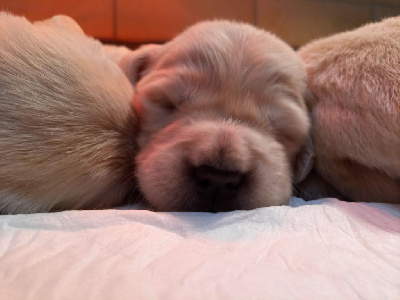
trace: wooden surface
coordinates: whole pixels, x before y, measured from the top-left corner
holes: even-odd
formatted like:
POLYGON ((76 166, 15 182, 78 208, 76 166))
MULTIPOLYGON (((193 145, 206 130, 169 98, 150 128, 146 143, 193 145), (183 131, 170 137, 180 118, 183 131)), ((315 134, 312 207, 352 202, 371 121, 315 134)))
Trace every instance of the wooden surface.
POLYGON ((362 5, 356 3, 342 2, 313 1, 305 0, 258 0, 257 22, 260 27, 275 33, 293 46, 297 47, 317 38, 352 29, 369 22, 373 19, 373 10, 372 6, 362 5))
POLYGON ((146 1, 124 0, 117 0, 116 11, 116 38, 119 40, 133 40, 141 42, 152 41, 162 41, 170 39, 182 31, 188 26, 200 20, 220 18, 254 23, 254 1, 242 0, 203 0, 199 1, 187 0, 156 0, 146 1))
POLYGON ((166 41, 178 34, 188 26, 202 20, 211 19, 227 19, 241 21, 256 25, 274 33, 293 46, 300 46, 314 39, 354 28, 369 22, 378 21, 385 17, 400 15, 400 0, 0 0, 0 9, 7 10, 15 14, 25 15, 30 20, 39 20, 48 18, 58 14, 67 14, 76 20, 87 34, 102 39, 113 42, 143 43, 157 41, 166 41))
POLYGON ((57 14, 64 14, 74 18, 83 29, 86 34, 106 39, 114 39, 113 24, 113 0, 58 0, 0 0, 0 9, 16 14, 25 16, 31 21, 49 18, 57 14))

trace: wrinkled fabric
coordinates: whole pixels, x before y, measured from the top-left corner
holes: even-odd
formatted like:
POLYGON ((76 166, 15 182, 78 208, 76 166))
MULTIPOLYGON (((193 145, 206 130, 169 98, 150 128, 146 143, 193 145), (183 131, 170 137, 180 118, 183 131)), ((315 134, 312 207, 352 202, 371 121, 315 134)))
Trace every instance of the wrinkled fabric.
POLYGON ((324 199, 308 202, 293 197, 290 206, 273 207, 213 214, 209 213, 158 213, 142 210, 69 211, 57 213, 7 216, 0 216, 0 299, 97 299, 325 299, 400 299, 400 206, 384 204, 348 203, 333 199, 324 199))

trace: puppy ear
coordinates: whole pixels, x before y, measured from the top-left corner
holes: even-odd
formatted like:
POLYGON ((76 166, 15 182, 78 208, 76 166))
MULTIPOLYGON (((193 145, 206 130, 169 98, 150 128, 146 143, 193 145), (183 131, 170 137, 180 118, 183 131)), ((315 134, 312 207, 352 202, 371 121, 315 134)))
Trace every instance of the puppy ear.
POLYGON ((155 64, 158 51, 163 46, 154 44, 150 44, 141 47, 135 51, 131 51, 120 60, 119 65, 120 67, 128 78, 133 86, 137 84, 141 78, 148 74, 151 69, 155 64))
POLYGON ((310 135, 309 135, 306 142, 301 151, 297 156, 296 159, 294 166, 293 175, 293 182, 297 184, 304 180, 311 171, 314 165, 315 159, 315 154, 312 139, 310 135))
MULTIPOLYGON (((312 136, 310 131, 305 143, 296 158, 293 169, 293 181, 296 185, 301 182, 309 175, 313 168, 315 163, 315 154, 312 136)), ((312 127, 312 117, 315 113, 313 112, 316 102, 316 96, 312 93, 307 84, 307 87, 304 92, 303 95, 307 109, 308 114, 310 118, 311 125, 312 127)))
POLYGON ((102 50, 109 59, 110 59, 118 65, 120 65, 121 60, 127 55, 131 53, 133 51, 132 50, 124 46, 121 46, 104 44, 102 46, 102 50))

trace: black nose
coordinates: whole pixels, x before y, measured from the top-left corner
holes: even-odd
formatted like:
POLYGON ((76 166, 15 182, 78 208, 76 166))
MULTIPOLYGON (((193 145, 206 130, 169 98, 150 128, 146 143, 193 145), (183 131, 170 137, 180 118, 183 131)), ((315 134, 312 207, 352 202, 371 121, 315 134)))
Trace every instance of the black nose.
POLYGON ((204 195, 208 197, 217 198, 225 198, 234 195, 238 190, 242 182, 243 178, 243 174, 237 171, 231 171, 218 169, 207 165, 204 165, 194 168, 194 178, 196 182, 199 192, 204 195))

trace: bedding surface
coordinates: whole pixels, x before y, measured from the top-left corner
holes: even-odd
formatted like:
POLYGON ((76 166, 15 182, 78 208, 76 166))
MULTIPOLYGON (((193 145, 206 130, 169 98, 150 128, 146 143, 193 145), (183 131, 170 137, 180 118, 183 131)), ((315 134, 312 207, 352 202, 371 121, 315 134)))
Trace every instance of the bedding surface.
POLYGON ((0 216, 0 299, 214 299, 400 299, 400 206, 385 204, 347 203, 334 199, 324 199, 308 202, 293 197, 290 206, 262 208, 250 211, 238 211, 214 214, 208 213, 156 213, 144 210, 122 209, 95 211, 70 211, 57 213, 7 216, 0 216))

